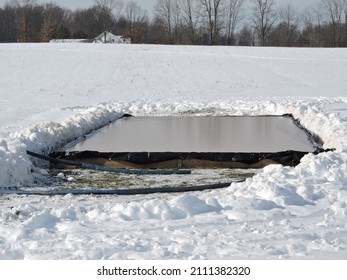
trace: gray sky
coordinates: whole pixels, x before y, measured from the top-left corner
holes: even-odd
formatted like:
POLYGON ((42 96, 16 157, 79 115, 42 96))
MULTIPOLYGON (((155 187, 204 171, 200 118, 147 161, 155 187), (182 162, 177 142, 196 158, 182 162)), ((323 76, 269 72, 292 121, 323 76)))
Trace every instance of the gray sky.
MULTIPOLYGON (((39 4, 40 3, 50 2, 54 2, 63 7, 70 8, 70 9, 83 8, 89 7, 93 4, 93 0, 37 0, 39 4)), ((283 6, 290 2, 291 4, 292 2, 293 7, 297 7, 300 11, 301 10, 307 7, 312 7, 321 1, 322 0, 274 0, 277 4, 277 6, 283 6)), ((124 2, 128 1, 132 1, 136 2, 143 8, 147 10, 149 14, 152 14, 154 5, 155 4, 157 0, 123 0, 124 2)), ((2 7, 7 0, 0 0, 0 6, 2 7)), ((250 1, 252 0, 248 0, 248 2, 250 1)))
MULTIPOLYGON (((61 6, 62 7, 70 8, 71 9, 82 8, 86 8, 92 6, 94 2, 93 0, 37 0, 38 3, 44 3, 53 2, 61 6)), ((135 2, 136 2, 141 5, 144 9, 148 10, 148 12, 152 11, 154 4, 157 0, 131 0, 135 2)), ((3 4, 10 1, 11 0, 0 0, 0 6, 1 6, 5 5, 3 4)), ((122 0, 125 2, 130 0, 122 0)))

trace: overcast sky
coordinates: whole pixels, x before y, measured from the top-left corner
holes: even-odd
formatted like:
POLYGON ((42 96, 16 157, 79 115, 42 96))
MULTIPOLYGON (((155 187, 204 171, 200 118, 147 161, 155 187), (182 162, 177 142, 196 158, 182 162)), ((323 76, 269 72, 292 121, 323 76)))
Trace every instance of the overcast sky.
MULTIPOLYGON (((69 9, 84 8, 89 7, 95 2, 92 0, 37 0, 38 3, 41 3, 54 2, 62 7, 71 8, 69 9)), ((277 6, 282 6, 287 4, 288 3, 292 3, 293 7, 296 7, 301 10, 307 7, 312 7, 321 1, 322 0, 274 0, 277 4, 277 6)), ((157 1, 158 0, 123 0, 124 2, 128 1, 132 1, 136 2, 143 8, 147 10, 149 14, 152 14, 154 5, 157 1)), ((4 3, 9 1, 7 0, 0 0, 0 6, 3 6, 4 3)), ((248 3, 252 0, 247 0, 248 3)))
MULTIPOLYGON (((71 9, 82 8, 90 7, 94 2, 94 0, 41 0, 37 0, 38 3, 43 3, 54 2, 58 4, 59 6, 69 8, 71 9)), ((313 6, 317 3, 321 1, 319 0, 275 0, 278 6, 286 5, 288 2, 292 3, 294 7, 296 7, 301 10, 307 7, 313 6)), ((124 2, 129 1, 133 1, 138 3, 141 7, 145 9, 151 14, 153 11, 154 4, 158 1, 156 0, 123 0, 124 2)), ((10 0, 0 0, 0 6, 3 7, 4 3, 8 2, 10 0)), ((248 2, 252 0, 247 0, 247 2, 248 2)))

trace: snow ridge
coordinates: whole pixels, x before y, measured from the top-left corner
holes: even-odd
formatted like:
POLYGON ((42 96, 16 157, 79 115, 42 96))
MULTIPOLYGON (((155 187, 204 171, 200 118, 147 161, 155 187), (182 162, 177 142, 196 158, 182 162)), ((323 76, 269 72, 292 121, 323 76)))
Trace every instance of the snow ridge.
POLYGON ((95 107, 88 109, 77 115, 62 122, 61 124, 53 122, 38 124, 32 127, 28 127, 18 132, 10 133, 9 137, 1 140, 0 145, 0 156, 2 164, 0 166, 0 187, 12 187, 27 184, 33 182, 33 174, 30 172, 36 159, 30 159, 26 152, 28 150, 40 153, 46 154, 68 143, 94 131, 119 118, 121 114, 116 113, 109 104, 100 104, 95 107))

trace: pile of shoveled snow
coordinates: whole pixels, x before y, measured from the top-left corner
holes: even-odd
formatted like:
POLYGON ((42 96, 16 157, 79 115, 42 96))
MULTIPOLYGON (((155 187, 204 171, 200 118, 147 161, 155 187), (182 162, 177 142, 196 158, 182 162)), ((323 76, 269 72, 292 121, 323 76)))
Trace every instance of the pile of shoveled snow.
MULTIPOLYGON (((279 165, 272 165, 267 167, 260 173, 254 177, 249 179, 243 184, 244 188, 239 188, 238 184, 233 183, 229 190, 237 197, 257 197, 265 201, 271 201, 274 207, 284 207, 290 205, 302 206, 309 205, 315 205, 320 199, 328 197, 333 209, 341 198, 345 203, 346 194, 347 179, 345 175, 347 168, 347 149, 336 152, 329 152, 320 154, 316 156, 311 154, 304 157, 301 163, 295 168, 284 167, 279 165), (330 188, 325 187, 330 186, 330 188)), ((342 202, 342 208, 346 208, 342 213, 347 214, 346 204, 342 202)))
POLYGON ((18 186, 22 184, 29 183, 34 179, 31 175, 32 163, 36 159, 30 159, 26 152, 28 150, 45 154, 68 143, 93 131, 115 120, 121 116, 114 111, 110 105, 99 105, 60 123, 51 122, 39 124, 32 127, 25 128, 21 131, 10 133, 8 137, 4 138, 0 143, 0 152, 2 164, 0 166, 0 186, 18 186))

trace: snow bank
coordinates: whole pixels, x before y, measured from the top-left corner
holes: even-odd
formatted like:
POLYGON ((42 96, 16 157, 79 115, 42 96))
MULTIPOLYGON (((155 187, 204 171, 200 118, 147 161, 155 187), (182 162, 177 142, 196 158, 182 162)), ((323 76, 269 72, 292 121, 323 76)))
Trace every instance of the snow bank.
MULTIPOLYGON (((111 212, 112 217, 118 220, 128 221, 133 220, 146 220, 150 219, 169 220, 183 219, 200 214, 214 212, 218 212, 223 208, 217 203, 219 202, 204 200, 193 195, 187 194, 179 195, 169 201, 164 201, 160 199, 156 199, 140 202, 122 203, 112 207, 111 212)), ((100 210, 96 210, 91 213, 87 213, 90 218, 99 217, 100 213, 100 210)))
POLYGON ((31 173, 32 166, 32 160, 35 162, 35 159, 31 159, 26 154, 26 149, 35 152, 45 154, 64 145, 97 129, 104 126, 122 116, 114 111, 111 105, 101 104, 95 107, 66 120, 61 123, 52 122, 39 124, 32 127, 25 128, 21 131, 10 133, 8 137, 1 140, 0 145, 0 156, 2 164, 0 166, 0 186, 5 187, 17 186, 29 183, 33 181, 33 177, 31 173))
POLYGON ((31 166, 31 162, 26 155, 26 145, 17 140, 11 140, 7 141, 3 139, 0 139, 0 187, 14 186, 18 186, 32 180, 32 175, 30 171, 31 166))
POLYGON ((290 205, 302 206, 307 205, 314 205, 317 201, 326 196, 322 191, 322 186, 332 184, 340 187, 331 188, 331 193, 336 195, 335 202, 338 198, 341 191, 344 192, 347 190, 347 179, 345 176, 347 169, 347 150, 342 151, 323 153, 316 156, 310 154, 304 157, 301 163, 295 168, 285 167, 278 165, 273 165, 265 167, 261 173, 252 178, 246 180, 241 189, 238 184, 232 184, 229 190, 236 197, 255 197, 273 202, 277 205, 282 207, 290 205))

